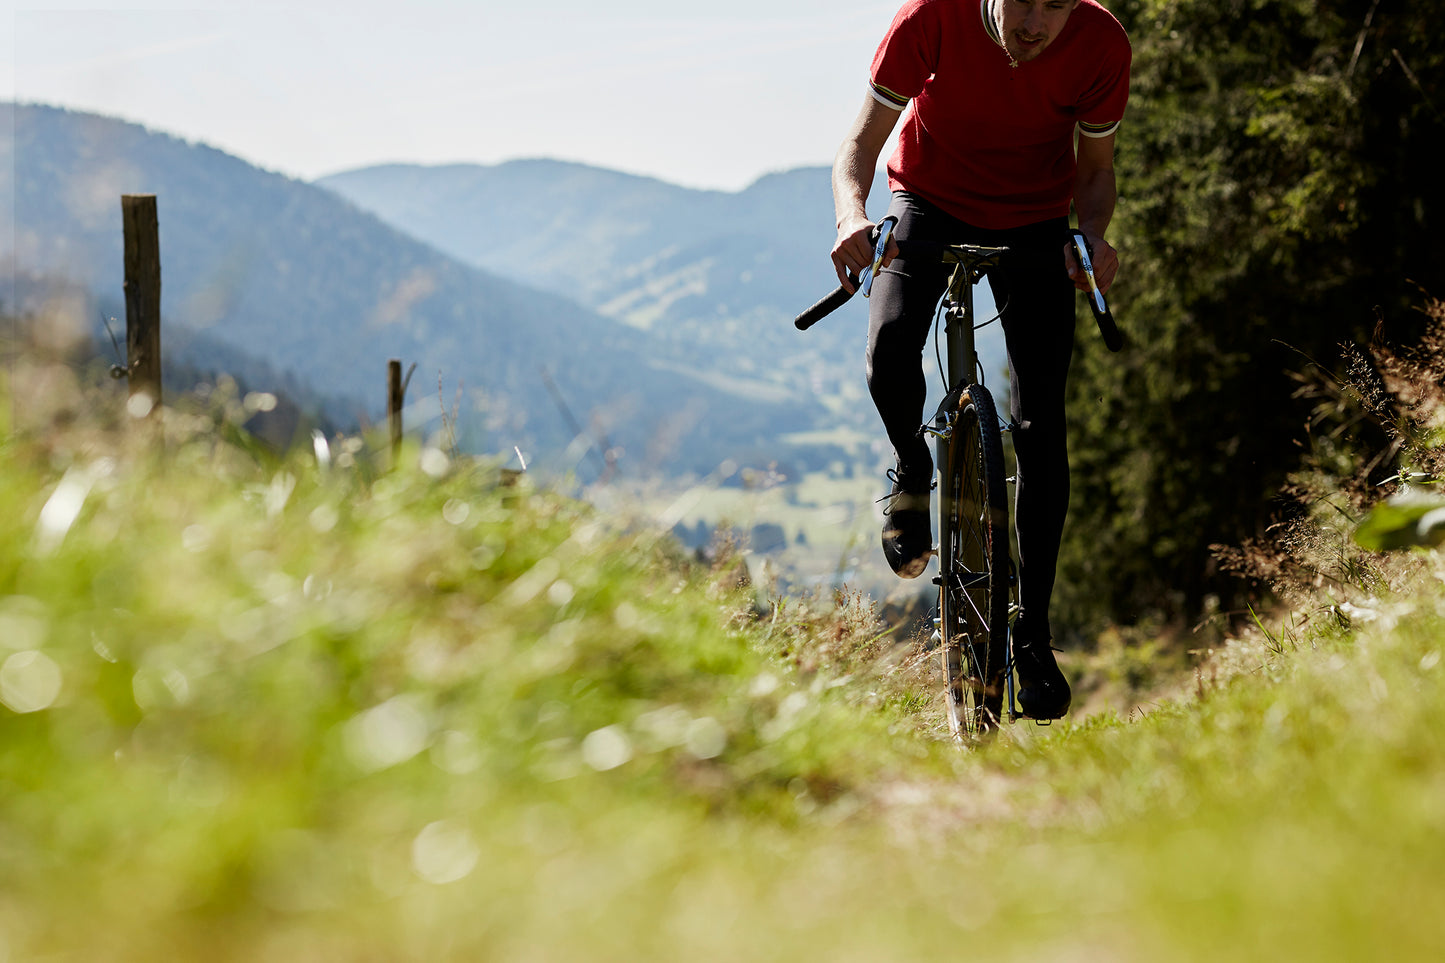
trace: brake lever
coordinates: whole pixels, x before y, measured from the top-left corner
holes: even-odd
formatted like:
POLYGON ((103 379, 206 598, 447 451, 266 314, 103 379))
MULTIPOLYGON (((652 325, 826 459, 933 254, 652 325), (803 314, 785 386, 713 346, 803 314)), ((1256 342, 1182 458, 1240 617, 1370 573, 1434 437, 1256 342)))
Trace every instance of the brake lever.
POLYGON ((1071 234, 1076 254, 1087 276, 1092 304, 1096 314, 1108 311, 1107 304, 1099 287, 1093 270, 1092 259, 1092 248, 1084 234, 1078 230, 1073 230, 1071 234))
POLYGON ((881 269, 881 265, 898 220, 895 216, 887 216, 875 227, 876 239, 874 249, 874 258, 871 265, 865 268, 860 279, 860 285, 865 298, 869 297, 872 283, 874 278, 881 269))
POLYGON ((1086 275, 1090 290, 1090 306, 1106 345, 1112 353, 1122 349, 1123 340, 1098 284, 1093 270, 1091 246, 1082 231, 1072 230, 1071 237, 1075 252, 1086 275))

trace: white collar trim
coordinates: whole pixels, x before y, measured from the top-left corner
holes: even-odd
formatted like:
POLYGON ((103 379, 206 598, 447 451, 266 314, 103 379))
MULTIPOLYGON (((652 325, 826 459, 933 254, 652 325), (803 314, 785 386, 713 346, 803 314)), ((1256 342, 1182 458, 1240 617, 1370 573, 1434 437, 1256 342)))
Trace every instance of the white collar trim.
POLYGON ((990 8, 991 0, 980 0, 980 15, 986 31, 992 40, 1001 48, 1005 47, 1003 40, 997 29, 997 25, 991 15, 990 8))

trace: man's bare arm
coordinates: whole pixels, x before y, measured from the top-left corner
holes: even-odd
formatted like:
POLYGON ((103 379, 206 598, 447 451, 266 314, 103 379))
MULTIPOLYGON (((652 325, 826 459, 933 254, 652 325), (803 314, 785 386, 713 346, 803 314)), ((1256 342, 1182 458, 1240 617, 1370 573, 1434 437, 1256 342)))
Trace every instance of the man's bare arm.
MULTIPOLYGON (((848 277, 849 271, 856 277, 873 260, 873 246, 868 236, 872 226, 866 211, 866 201, 874 177, 879 156, 899 118, 901 112, 880 103, 869 94, 835 157, 832 179, 838 235, 831 253, 840 282, 851 291, 855 287, 848 277)), ((896 245, 891 245, 883 263, 888 263, 897 252, 896 245)))
MULTIPOLYGON (((1113 161, 1115 137, 1111 134, 1101 138, 1079 137, 1077 148, 1077 170, 1074 203, 1080 229, 1088 239, 1093 249, 1092 261, 1096 280, 1102 291, 1107 291, 1116 276, 1119 264, 1116 250, 1103 239, 1113 214, 1117 198, 1113 161)), ((1087 280, 1071 249, 1066 247, 1066 266, 1077 288, 1088 291, 1087 280)))

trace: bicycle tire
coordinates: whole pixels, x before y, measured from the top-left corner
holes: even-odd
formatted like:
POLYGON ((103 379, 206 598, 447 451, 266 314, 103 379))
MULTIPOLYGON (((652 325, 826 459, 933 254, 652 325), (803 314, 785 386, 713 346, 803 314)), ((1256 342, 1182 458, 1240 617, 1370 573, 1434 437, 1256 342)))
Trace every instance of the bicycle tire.
POLYGON ((1003 720, 1008 661, 1008 619, 1010 580, 1007 494, 1001 433, 992 396, 983 386, 972 385, 955 391, 940 409, 940 419, 953 422, 939 443, 939 464, 943 467, 940 504, 939 628, 944 675, 947 718, 952 735, 961 742, 997 728, 1003 720))

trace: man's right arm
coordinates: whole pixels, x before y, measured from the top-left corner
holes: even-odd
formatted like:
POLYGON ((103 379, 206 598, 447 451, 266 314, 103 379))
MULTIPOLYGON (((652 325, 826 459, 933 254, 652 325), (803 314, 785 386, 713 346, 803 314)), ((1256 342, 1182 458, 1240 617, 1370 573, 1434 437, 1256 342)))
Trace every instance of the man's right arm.
MULTIPOLYGON (((869 237, 872 226, 866 211, 866 201, 876 170, 878 159, 902 112, 882 104, 870 93, 837 153, 832 174, 832 179, 838 235, 831 253, 840 282, 851 291, 856 287, 847 274, 857 275, 873 262, 873 245, 869 237)), ((897 246, 891 243, 883 262, 886 266, 897 253, 897 246)))

